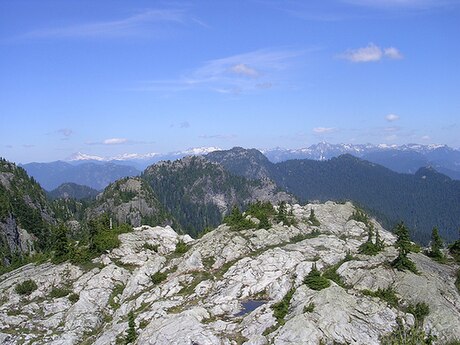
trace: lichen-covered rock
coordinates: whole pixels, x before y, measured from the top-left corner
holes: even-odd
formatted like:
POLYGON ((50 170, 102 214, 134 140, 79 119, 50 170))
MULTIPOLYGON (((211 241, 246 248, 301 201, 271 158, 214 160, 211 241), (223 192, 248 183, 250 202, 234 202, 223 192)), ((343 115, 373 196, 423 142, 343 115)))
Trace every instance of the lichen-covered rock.
POLYGON ((320 343, 379 344, 380 338, 396 330, 398 317, 408 327, 414 324, 414 315, 407 313, 407 305, 425 301, 431 311, 423 323, 423 330, 436 336, 440 345, 460 334, 460 296, 454 285, 457 266, 440 264, 421 254, 410 254, 421 274, 394 271, 389 264, 398 254, 392 245, 396 238, 373 221, 386 245, 383 251, 374 256, 358 254, 358 247, 368 239, 365 224, 349 219, 354 209, 350 203, 338 204, 328 202, 324 204, 292 205, 292 212, 298 223, 294 226, 275 224, 268 229, 253 229, 234 231, 224 224, 197 240, 178 234, 170 227, 141 226, 128 233, 120 235, 121 246, 94 260, 92 268, 77 267, 69 263, 57 265, 46 263, 39 265, 29 264, 0 277, 0 344, 37 344, 70 345, 83 343, 101 345, 123 343, 128 329, 128 312, 134 312, 137 338, 134 344, 252 344, 316 344, 320 343), (322 272, 333 269, 330 287, 316 292, 303 283, 314 265, 322 272), (391 286, 400 304, 391 306, 384 300, 368 294, 391 286), (17 284, 32 278, 38 286, 30 295, 19 296, 15 290, 17 284), (69 293, 78 295, 78 300, 51 296, 51 291, 56 287, 68 289, 69 293), (321 225, 315 227, 307 221, 312 208, 321 225), (175 250, 180 240, 188 245, 185 252, 175 250), (246 305, 255 305, 247 310, 246 305), (289 301, 288 292, 293 296, 289 301))

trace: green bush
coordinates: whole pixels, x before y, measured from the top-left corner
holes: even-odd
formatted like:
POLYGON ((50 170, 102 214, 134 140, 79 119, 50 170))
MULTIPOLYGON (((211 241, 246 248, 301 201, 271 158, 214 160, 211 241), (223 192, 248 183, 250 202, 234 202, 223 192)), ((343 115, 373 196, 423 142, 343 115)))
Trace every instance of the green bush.
POLYGON ((135 326, 135 319, 133 311, 130 311, 128 314, 128 328, 125 340, 125 344, 129 344, 133 342, 134 342, 137 337, 135 326))
POLYGON ((75 293, 72 293, 68 295, 68 298, 71 303, 74 303, 78 301, 79 299, 79 295, 75 293))
POLYGON ((156 285, 160 284, 162 282, 167 279, 167 274, 164 272, 162 272, 158 271, 150 277, 153 284, 156 285))
POLYGON ((309 313, 314 311, 315 305, 313 302, 310 302, 308 305, 304 306, 303 311, 303 313, 309 313))
POLYGON ((389 287, 385 289, 380 289, 380 287, 377 291, 363 290, 362 292, 363 294, 368 296, 377 297, 383 300, 388 303, 391 307, 398 308, 399 304, 398 298, 395 293, 395 292, 392 287, 389 287))
POLYGON ((425 317, 428 316, 429 312, 430 312, 429 307, 426 303, 422 302, 418 302, 415 306, 411 304, 412 305, 408 305, 407 312, 412 314, 415 318, 416 324, 418 327, 422 327, 425 317))
POLYGON ((157 253, 159 248, 159 245, 158 244, 154 244, 148 243, 147 242, 143 244, 143 249, 148 250, 149 250, 153 251, 157 253))
POLYGON ((295 289, 290 289, 286 294, 281 301, 272 305, 273 314, 276 319, 278 323, 282 324, 284 323, 284 319, 287 314, 289 310, 290 302, 295 291, 295 289))
POLYGON ((403 271, 408 270, 418 275, 418 271, 414 262, 410 260, 407 256, 400 253, 398 256, 391 264, 394 268, 400 271, 403 271))
POLYGON ((253 229, 257 227, 255 223, 248 219, 244 217, 240 211, 237 206, 234 206, 230 214, 224 217, 223 222, 227 224, 231 229, 231 230, 238 231, 248 229, 253 229))
POLYGON ((54 287, 51 291, 49 295, 50 298, 59 298, 64 297, 70 294, 71 290, 64 288, 54 287))
POLYGON ((360 254, 371 255, 373 256, 379 253, 381 250, 378 245, 374 243, 371 241, 367 241, 360 245, 360 246, 358 250, 360 254))
POLYGON ((312 268, 308 275, 305 277, 303 282, 310 288, 318 291, 327 288, 331 285, 330 281, 326 278, 322 276, 319 270, 317 270, 316 264, 313 264, 312 268))
POLYGON ((399 317, 396 319, 397 323, 397 327, 392 333, 388 334, 380 339, 382 345, 432 345, 436 338, 430 334, 427 335, 420 327, 416 326, 409 328, 405 328, 401 319, 399 317))
POLYGON ((308 220, 312 226, 319 226, 321 225, 319 221, 316 217, 313 208, 312 210, 311 208, 310 213, 308 220))
POLYGON ((16 285, 15 290, 19 295, 29 295, 38 288, 37 284, 33 280, 29 279, 30 280, 25 280, 25 281, 16 285))
POLYGON ((181 240, 180 239, 176 245, 174 253, 175 252, 177 254, 183 254, 187 252, 189 248, 189 247, 186 243, 181 240))
POLYGON ((118 233, 114 231, 110 230, 104 230, 95 235, 92 242, 92 248, 94 252, 98 255, 118 247, 122 243, 118 238, 118 233))

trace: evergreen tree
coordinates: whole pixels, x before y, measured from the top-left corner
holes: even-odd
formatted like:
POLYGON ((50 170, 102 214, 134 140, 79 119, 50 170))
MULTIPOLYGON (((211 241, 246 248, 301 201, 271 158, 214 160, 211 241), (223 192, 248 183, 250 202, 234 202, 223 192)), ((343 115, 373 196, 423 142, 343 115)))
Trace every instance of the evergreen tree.
POLYGON ((258 225, 258 228, 261 229, 268 229, 272 226, 271 225, 268 219, 267 215, 263 214, 264 215, 261 215, 259 219, 260 221, 258 225))
POLYGON ((128 328, 125 340, 125 344, 129 344, 134 342, 137 336, 135 328, 135 319, 133 311, 130 311, 128 314, 128 328))
POLYGON ((418 272, 416 267, 414 263, 407 256, 411 249, 412 244, 411 243, 408 230, 402 221, 396 227, 394 232, 398 236, 394 246, 398 249, 398 257, 392 262, 392 266, 397 269, 402 271, 407 269, 417 274, 418 272))
POLYGON ((431 249, 429 254, 431 257, 440 259, 443 258, 443 254, 442 254, 441 250, 443 246, 443 242, 438 232, 438 230, 435 226, 432 231, 431 242, 431 249))
POLYGON ((276 221, 279 222, 283 222, 283 224, 286 224, 287 222, 287 214, 286 203, 287 202, 283 201, 278 204, 278 212, 276 216, 276 221))
POLYGON ((395 247, 398 249, 399 253, 403 255, 407 255, 411 250, 411 243, 409 233, 407 228, 402 221, 396 226, 394 232, 397 237, 397 239, 395 243, 395 247))
POLYGON ((54 236, 54 262, 59 263, 65 261, 68 257, 70 249, 69 242, 67 235, 67 229, 64 223, 60 223, 55 231, 54 236))

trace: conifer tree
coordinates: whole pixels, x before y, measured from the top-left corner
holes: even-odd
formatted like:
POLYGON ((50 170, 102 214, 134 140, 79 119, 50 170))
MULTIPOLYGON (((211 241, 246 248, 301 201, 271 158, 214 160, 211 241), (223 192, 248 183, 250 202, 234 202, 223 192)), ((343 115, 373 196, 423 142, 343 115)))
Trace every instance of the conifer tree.
POLYGON ((65 261, 68 257, 70 249, 69 245, 69 241, 67 237, 67 229, 64 223, 61 223, 57 228, 54 235, 54 262, 59 263, 65 261))
POLYGON ((402 221, 396 227, 394 232, 398 236, 394 246, 398 249, 398 257, 392 262, 392 266, 401 271, 408 269, 414 273, 418 273, 417 269, 414 263, 407 256, 411 249, 412 244, 411 243, 408 230, 402 221))
POLYGON ((435 258, 439 258, 439 259, 443 257, 441 250, 443 246, 443 242, 440 236, 437 228, 436 227, 432 229, 431 243, 431 247, 430 256, 435 258))

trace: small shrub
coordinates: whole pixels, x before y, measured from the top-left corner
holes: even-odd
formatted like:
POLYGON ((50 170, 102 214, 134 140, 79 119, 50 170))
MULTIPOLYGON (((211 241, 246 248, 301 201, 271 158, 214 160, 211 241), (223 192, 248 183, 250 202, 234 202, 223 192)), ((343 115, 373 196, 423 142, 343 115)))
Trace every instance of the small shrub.
POLYGON ((369 255, 373 256, 379 253, 381 251, 380 250, 379 246, 371 241, 367 241, 360 245, 360 246, 358 250, 360 254, 369 255))
POLYGON ((118 233, 112 230, 104 230, 94 236, 92 244, 93 249, 96 254, 101 254, 107 251, 111 250, 120 246, 121 242, 118 238, 118 233))
POLYGON ((150 277, 153 284, 156 285, 160 284, 162 282, 167 279, 167 274, 164 272, 162 272, 158 271, 150 277))
POLYGON ((108 302, 111 308, 115 310, 119 308, 120 306, 120 304, 119 303, 115 301, 115 299, 117 296, 122 294, 125 286, 121 284, 119 284, 114 287, 109 298, 109 302, 108 302))
POLYGON ((233 231, 237 231, 254 228, 257 228, 256 224, 250 220, 244 217, 237 206, 234 206, 230 214, 224 217, 223 222, 227 224, 233 231))
POLYGON ((321 290, 330 286, 330 281, 326 278, 322 276, 319 270, 317 270, 316 264, 313 264, 312 268, 308 275, 305 277, 303 282, 310 288, 317 291, 321 290))
POLYGON ((70 294, 71 290, 64 288, 54 287, 51 291, 49 295, 50 298, 61 298, 66 296, 70 294))
POLYGON ((316 229, 307 234, 298 234, 290 238, 290 242, 293 243, 301 242, 302 241, 306 239, 309 239, 318 237, 321 233, 319 230, 316 229))
POLYGON ((454 258, 457 262, 460 262, 460 239, 456 241, 449 246, 449 252, 454 258))
POLYGON ((333 281, 338 285, 342 287, 345 287, 345 285, 340 276, 337 272, 337 270, 340 266, 341 263, 339 263, 339 264, 331 266, 325 270, 322 276, 323 277, 325 278, 333 281))
POLYGON ((392 267, 400 271, 403 271, 408 270, 414 273, 414 274, 418 274, 418 271, 414 262, 410 260, 407 256, 407 255, 400 253, 396 259, 391 263, 392 267))
POLYGON ((37 284, 33 280, 29 279, 30 280, 25 280, 25 281, 16 285, 15 290, 19 295, 29 295, 38 288, 37 284))
POLYGON ((392 287, 389 287, 385 289, 380 289, 380 287, 377 291, 363 290, 362 292, 364 295, 373 297, 377 297, 383 300, 388 303, 391 307, 398 308, 399 304, 399 302, 395 292, 392 287))
POLYGON ((177 254, 183 254, 187 252, 189 248, 188 245, 181 240, 179 240, 177 244, 174 252, 177 254))
POLYGON ((76 303, 79 299, 79 295, 75 293, 72 293, 68 295, 68 298, 71 303, 76 303))
POLYGON ((273 304, 271 308, 272 308, 274 317, 276 318, 278 323, 282 324, 284 323, 284 319, 287 314, 289 310, 290 302, 295 291, 295 289, 290 289, 283 298, 280 302, 273 304))
POLYGON ((430 334, 426 334, 420 327, 416 326, 409 328, 405 328, 401 319, 398 316, 397 320, 396 318, 397 326, 395 330, 391 333, 384 336, 380 339, 382 345, 432 345, 435 340, 436 340, 436 336, 430 334))
POLYGON ((126 333, 125 344, 129 344, 134 342, 137 337, 135 326, 135 319, 133 311, 130 311, 128 314, 128 328, 126 333))
POLYGON ((149 250, 153 251, 157 253, 158 251, 159 246, 158 244, 154 244, 148 243, 147 242, 143 244, 143 249, 148 250, 149 250))
POLYGON ((319 226, 321 225, 319 221, 316 217, 313 209, 310 210, 310 215, 308 219, 308 220, 312 226, 319 226))
POLYGON ((418 327, 422 327, 425 317, 428 316, 429 312, 430 312, 429 307, 426 303, 422 302, 418 302, 415 306, 411 304, 412 305, 408 305, 407 312, 413 314, 415 318, 416 324, 418 327))
POLYGON ((304 306, 303 311, 303 313, 310 313, 314 311, 315 305, 313 302, 310 302, 308 305, 304 306))

